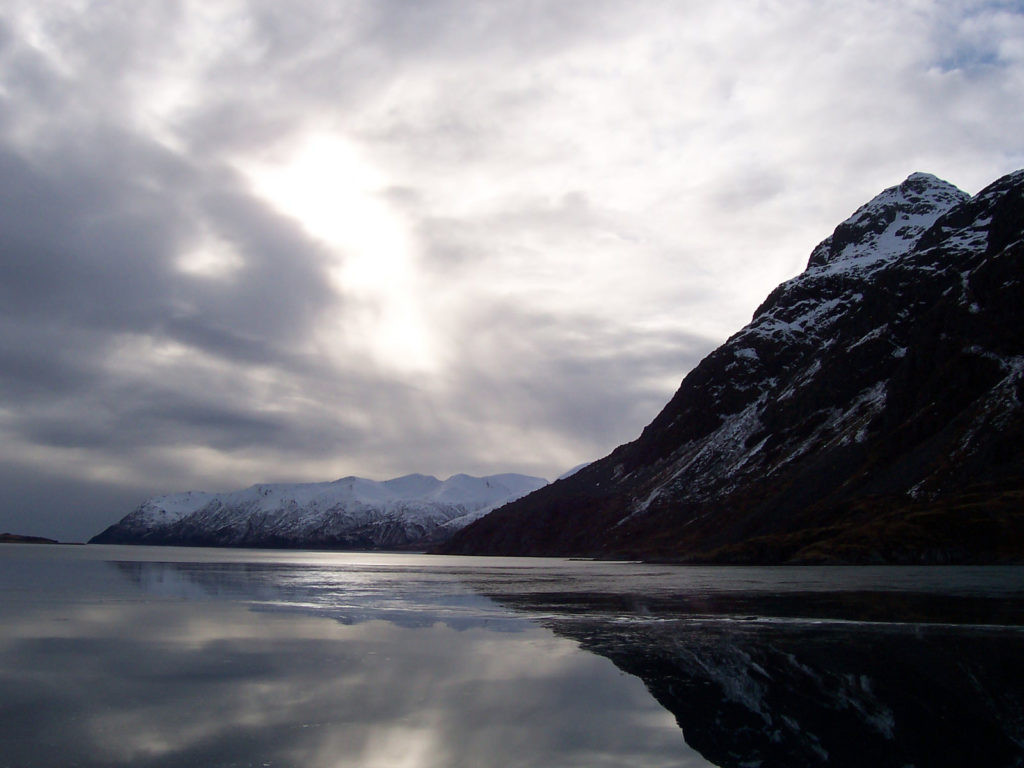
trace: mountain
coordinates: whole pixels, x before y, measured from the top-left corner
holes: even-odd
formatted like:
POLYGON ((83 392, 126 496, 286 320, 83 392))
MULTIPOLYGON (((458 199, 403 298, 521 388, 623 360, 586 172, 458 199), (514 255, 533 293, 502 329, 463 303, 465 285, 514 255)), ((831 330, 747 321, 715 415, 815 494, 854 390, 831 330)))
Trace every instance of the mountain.
POLYGON ((752 321, 693 369, 664 409, 634 442, 460 531, 441 550, 454 553, 597 556, 695 562, 769 563, 790 562, 1024 562, 1024 170, 1005 176, 972 197, 933 176, 917 173, 865 204, 812 251, 806 271, 775 289, 755 312, 752 321))
POLYGON ((351 476, 326 483, 256 485, 241 491, 213 494, 193 491, 152 498, 92 539, 90 543, 357 549, 410 549, 440 542, 457 530, 495 508, 547 484, 544 479, 514 474, 503 474, 480 478, 459 474, 442 482, 435 477, 415 474, 380 482, 351 476))
POLYGON ((42 544, 56 544, 60 542, 52 539, 42 537, 21 535, 5 532, 0 535, 0 543, 19 543, 42 544))

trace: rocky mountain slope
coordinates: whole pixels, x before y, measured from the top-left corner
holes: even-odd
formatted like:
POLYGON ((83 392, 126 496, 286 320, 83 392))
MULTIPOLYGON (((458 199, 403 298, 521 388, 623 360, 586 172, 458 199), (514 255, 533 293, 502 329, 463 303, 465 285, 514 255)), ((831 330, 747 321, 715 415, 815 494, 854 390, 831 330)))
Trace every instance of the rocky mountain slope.
POLYGON ((432 476, 412 475, 381 482, 351 476, 327 483, 256 485, 244 490, 220 494, 189 492, 152 498, 92 539, 89 543, 117 543, 174 545, 360 549, 412 549, 443 541, 458 529, 502 505, 547 484, 545 479, 513 474, 504 474, 480 478, 457 474, 444 482, 432 476))
POLYGON ((689 372, 674 397, 637 440, 579 471, 495 512, 456 535, 443 550, 460 553, 547 554, 723 562, 1024 562, 1024 170, 1000 179, 973 197, 928 174, 916 174, 865 204, 812 251, 806 271, 775 289, 755 312, 751 322, 689 372))

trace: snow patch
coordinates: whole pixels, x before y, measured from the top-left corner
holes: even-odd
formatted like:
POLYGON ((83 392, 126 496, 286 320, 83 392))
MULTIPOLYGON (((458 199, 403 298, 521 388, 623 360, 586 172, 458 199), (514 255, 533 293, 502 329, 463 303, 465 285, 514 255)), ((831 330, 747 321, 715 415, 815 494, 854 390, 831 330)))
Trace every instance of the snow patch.
POLYGON ((859 209, 836 230, 857 231, 858 236, 825 262, 825 255, 830 249, 834 235, 819 245, 812 255, 808 271, 820 276, 859 271, 872 272, 911 251, 923 234, 935 224, 942 215, 970 197, 959 189, 928 174, 912 174, 903 184, 885 190, 859 209))

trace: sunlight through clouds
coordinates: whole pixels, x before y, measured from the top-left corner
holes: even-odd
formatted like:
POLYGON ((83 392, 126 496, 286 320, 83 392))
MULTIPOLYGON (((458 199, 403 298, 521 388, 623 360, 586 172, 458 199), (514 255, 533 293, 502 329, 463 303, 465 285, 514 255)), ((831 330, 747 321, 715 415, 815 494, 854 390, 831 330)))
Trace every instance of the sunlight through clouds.
POLYGON ((251 181, 256 192, 283 213, 297 220, 309 234, 328 245, 336 257, 329 273, 341 298, 356 297, 364 307, 355 318, 347 316, 349 340, 364 340, 370 354, 381 364, 412 371, 430 370, 437 361, 429 326, 420 304, 415 245, 406 221, 389 203, 384 193, 388 183, 353 144, 337 135, 315 131, 269 159, 239 161, 238 166, 251 181))
POLYGON ((245 260, 232 245, 224 239, 207 233, 197 246, 179 255, 175 266, 183 273, 200 278, 216 280, 226 279, 243 266, 245 260))

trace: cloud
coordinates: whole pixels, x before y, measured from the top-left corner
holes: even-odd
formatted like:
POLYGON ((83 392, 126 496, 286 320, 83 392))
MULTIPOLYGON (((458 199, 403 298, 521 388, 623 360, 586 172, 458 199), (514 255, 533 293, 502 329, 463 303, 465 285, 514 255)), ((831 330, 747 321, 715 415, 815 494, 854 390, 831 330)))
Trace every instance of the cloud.
MULTIPOLYGON (((0 505, 0 526, 58 536, 66 486, 147 495, 192 487, 224 489, 264 480, 320 480, 343 475, 524 471, 551 477, 636 436, 699 358, 743 324, 770 289, 802 268, 812 247, 865 200, 916 170, 930 171, 972 191, 1024 162, 1024 52, 1024 13, 1006 2, 822 3, 505 2, 357 2, 337 6, 233 0, 148 5, 8 2, 0 18, 0 460, 36 494, 0 505)), ((68 513, 66 530, 100 529, 128 509, 68 513)))

